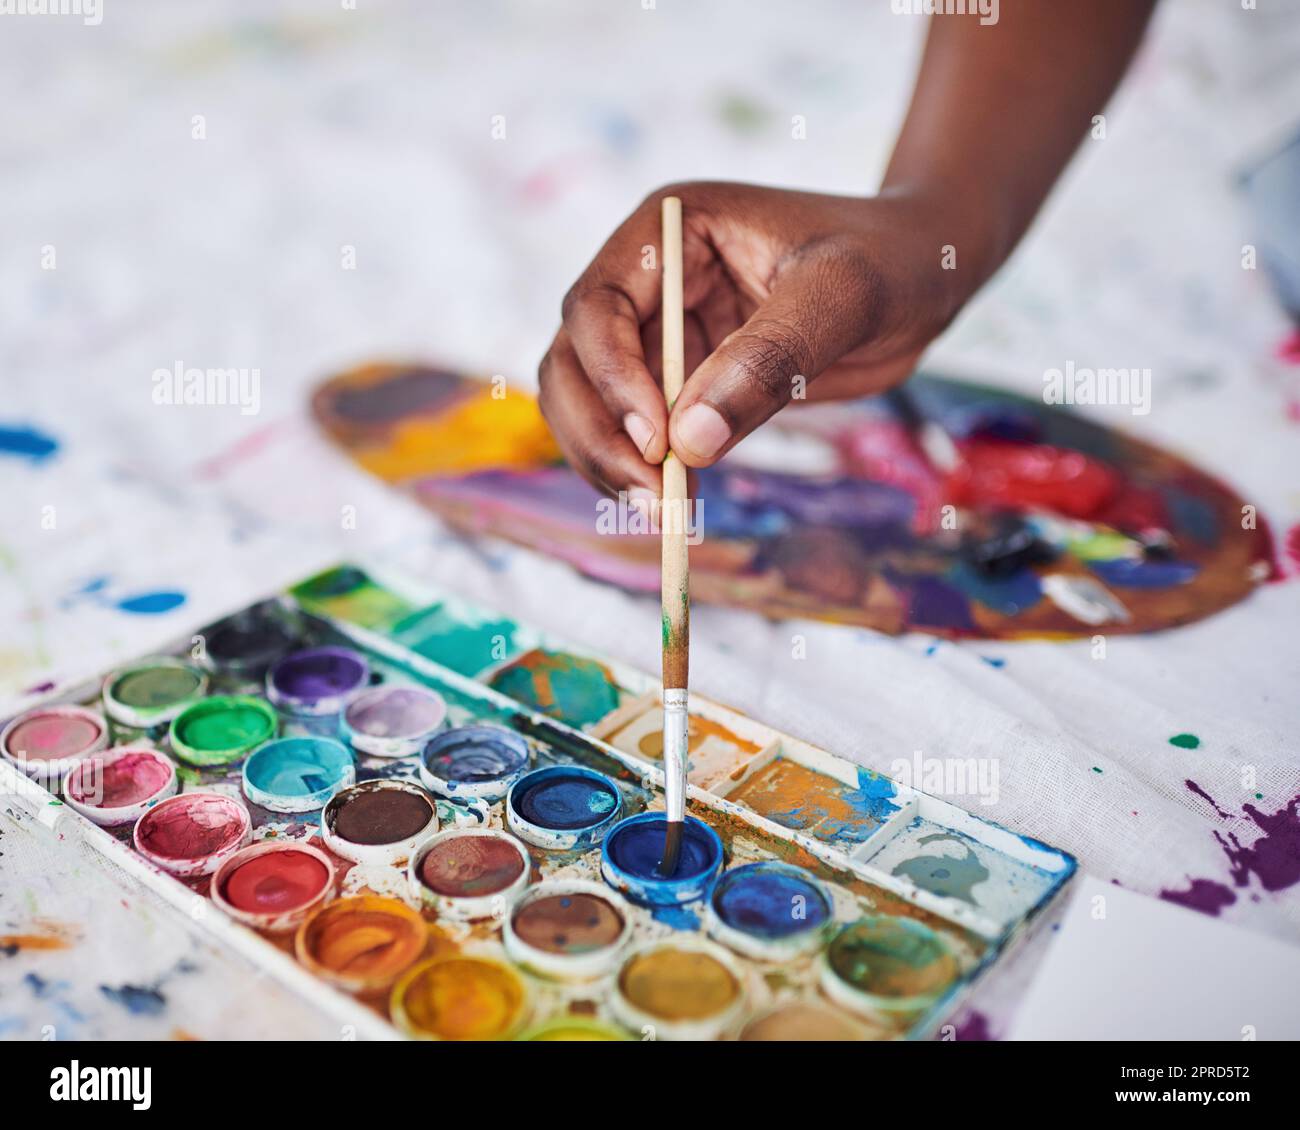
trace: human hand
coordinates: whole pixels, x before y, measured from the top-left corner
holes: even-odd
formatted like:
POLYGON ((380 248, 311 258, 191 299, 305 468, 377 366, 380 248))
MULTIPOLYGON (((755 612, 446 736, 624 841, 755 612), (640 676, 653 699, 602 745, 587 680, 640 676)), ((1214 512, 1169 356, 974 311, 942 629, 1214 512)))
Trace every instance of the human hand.
POLYGON ((670 446, 688 467, 708 467, 792 399, 835 399, 881 392, 905 379, 930 340, 948 324, 972 289, 961 281, 975 273, 943 270, 942 210, 921 196, 901 191, 872 198, 843 197, 725 183, 691 183, 663 188, 647 198, 613 234, 563 300, 563 324, 539 369, 541 407, 569 463, 601 491, 660 494, 660 464, 670 446), (660 207, 665 195, 678 195, 683 203, 686 384, 670 412, 658 380, 661 345, 660 207))

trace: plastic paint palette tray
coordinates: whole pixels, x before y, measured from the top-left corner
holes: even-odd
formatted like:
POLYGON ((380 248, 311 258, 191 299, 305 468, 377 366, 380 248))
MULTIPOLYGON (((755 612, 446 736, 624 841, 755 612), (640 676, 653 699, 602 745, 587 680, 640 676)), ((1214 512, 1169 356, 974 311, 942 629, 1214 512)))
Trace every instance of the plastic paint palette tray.
MULTIPOLYGON (((1061 890, 1075 871, 1075 859, 693 695, 690 743, 690 812, 721 839, 725 877, 744 865, 777 861, 803 871, 750 867, 746 876, 781 874, 784 885, 738 892, 730 882, 721 918, 713 899, 650 909, 627 902, 603 879, 601 844, 550 851, 513 838, 503 801, 448 800, 423 789, 419 755, 380 757, 354 751, 357 782, 384 780, 383 803, 434 807, 441 833, 491 830, 499 841, 468 839, 455 850, 474 860, 512 841, 531 861, 526 884, 514 878, 501 899, 444 900, 426 897, 419 878, 427 829, 400 851, 359 851, 360 863, 326 848, 318 812, 275 812, 248 799, 240 764, 203 767, 177 763, 181 794, 202 790, 230 796, 249 811, 253 844, 307 845, 295 882, 329 874, 328 890, 299 913, 272 905, 264 916, 212 912, 198 924, 361 1035, 502 1039, 553 1031, 555 1038, 639 1037, 649 1024, 660 1038, 728 1038, 773 1027, 786 1009, 801 1016, 801 1032, 822 1017, 828 1035, 850 1032, 877 1039, 928 1036, 1061 890), (905 937, 926 963, 857 961, 858 951, 894 935, 878 928, 851 946, 830 944, 848 925, 882 918, 909 922, 905 937), (794 881, 824 895, 830 908, 805 938, 790 938, 789 922, 772 923, 772 898, 794 881), (470 993, 494 1024, 443 1030, 439 1002, 470 993), (392 968, 366 965, 376 930, 391 938, 392 968), (531 910, 517 932, 502 928, 517 898, 531 910), (672 998, 681 977, 697 986, 688 1001, 672 998), (561 960, 546 957, 550 938, 561 960)), ((569 765, 599 772, 617 784, 624 819, 663 809, 658 680, 457 598, 346 565, 304 581, 286 595, 234 613, 271 622, 299 647, 342 646, 357 649, 370 665, 372 685, 413 685, 433 690, 447 703, 447 726, 501 726, 528 740, 531 769, 569 765)), ((0 760, 0 782, 19 794, 43 822, 76 834, 189 916, 194 893, 211 897, 212 875, 182 879, 159 869, 134 851, 131 825, 103 828, 52 799, 43 784, 0 760)), ((260 674, 238 664, 211 670, 207 695, 266 695, 260 674)), ((345 737, 337 719, 280 715, 279 736, 345 737)), ((22 705, 95 704, 107 674, 22 705)), ((256 860, 243 881, 245 891, 277 858, 245 848, 256 860)), ((166 726, 144 736, 171 757, 166 726)), ((193 634, 187 632, 168 654, 187 656, 193 634)), ((225 862, 218 879, 225 884, 242 857, 225 862)))

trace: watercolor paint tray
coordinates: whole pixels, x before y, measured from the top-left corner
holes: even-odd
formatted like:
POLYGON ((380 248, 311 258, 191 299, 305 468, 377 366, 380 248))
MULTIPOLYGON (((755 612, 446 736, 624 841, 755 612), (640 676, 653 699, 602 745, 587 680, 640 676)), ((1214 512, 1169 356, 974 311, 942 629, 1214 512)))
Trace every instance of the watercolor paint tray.
MULTIPOLYGON (((613 864, 613 842, 631 842, 631 826, 662 809, 657 679, 425 586, 345 564, 234 615, 274 624, 299 647, 344 647, 361 655, 370 670, 364 687, 410 687, 433 691, 446 704, 447 726, 501 726, 525 741, 531 768, 602 774, 617 789, 618 819, 604 840, 523 841, 515 800, 428 795, 443 837, 461 843, 486 828, 521 852, 520 879, 485 902, 432 895, 419 876, 435 850, 425 837, 403 856, 340 855, 337 820, 268 809, 244 780, 244 758, 202 769, 176 759, 183 742, 173 724, 142 731, 109 719, 112 743, 150 743, 176 767, 180 796, 217 792, 246 810, 252 843, 311 848, 333 871, 303 923, 231 913, 231 897, 212 898, 213 876, 176 877, 142 855, 131 825, 102 828, 2 759, 0 775, 44 823, 80 836, 113 864, 359 1036, 595 1038, 916 1038, 931 1035, 987 970, 1007 953, 1076 871, 1074 858, 693 695, 690 812, 719 844, 723 871, 694 902, 681 888, 663 897, 613 864), (348 964, 330 966, 333 927, 376 905, 416 931, 393 951, 399 968, 368 978, 348 964), (543 909, 572 905, 576 894, 614 910, 618 936, 556 945, 543 909), (489 1009, 493 1023, 448 1028, 437 1002, 470 999, 489 1009), (762 919, 773 893, 792 896, 797 929, 762 919), (665 996, 684 974, 704 978, 684 1012, 665 996)), ((380 756, 350 747, 349 776, 375 790, 423 791, 425 755, 380 756)), ((129 665, 28 703, 14 717, 71 703, 95 709, 129 665)), ((280 737, 339 737, 338 715, 298 715, 281 702, 271 714, 280 737)), ((249 694, 264 703, 264 682, 209 660, 206 695, 249 694)), ((211 625, 162 651, 181 660, 203 656, 211 625)))

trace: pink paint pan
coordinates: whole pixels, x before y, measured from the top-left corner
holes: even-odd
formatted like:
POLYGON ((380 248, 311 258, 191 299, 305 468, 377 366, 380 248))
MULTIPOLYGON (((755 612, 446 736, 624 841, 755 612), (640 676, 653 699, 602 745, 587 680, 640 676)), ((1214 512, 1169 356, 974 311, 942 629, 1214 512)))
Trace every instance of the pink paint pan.
POLYGON ((67 772, 63 784, 64 800, 72 808, 100 826, 117 826, 134 823, 151 808, 177 792, 178 782, 174 765, 163 753, 149 745, 129 745, 119 747, 82 759, 67 772))
POLYGON ((181 878, 195 878, 210 875, 251 840, 251 819, 247 808, 237 800, 218 793, 196 791, 173 796, 150 808, 136 823, 133 834, 134 843, 138 852, 155 865, 181 878))
POLYGON ((108 743, 108 725, 99 713, 81 706, 57 705, 36 708, 14 718, 0 733, 0 750, 6 760, 34 779, 50 782, 52 789, 79 760, 103 749, 108 743))

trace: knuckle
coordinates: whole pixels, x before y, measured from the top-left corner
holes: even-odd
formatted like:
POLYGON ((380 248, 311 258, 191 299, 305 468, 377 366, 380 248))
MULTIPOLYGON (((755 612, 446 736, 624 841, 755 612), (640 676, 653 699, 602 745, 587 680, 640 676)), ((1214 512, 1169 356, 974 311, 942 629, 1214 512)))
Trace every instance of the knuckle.
POLYGON ((774 323, 757 328, 759 332, 747 341, 735 361, 742 384, 756 391, 765 399, 778 405, 788 402, 792 394, 792 378, 805 367, 803 361, 808 355, 808 348, 802 334, 792 327, 774 323))
POLYGON ((586 300, 589 290, 585 278, 581 278, 566 291, 561 303, 561 317, 564 325, 569 326, 586 300))

